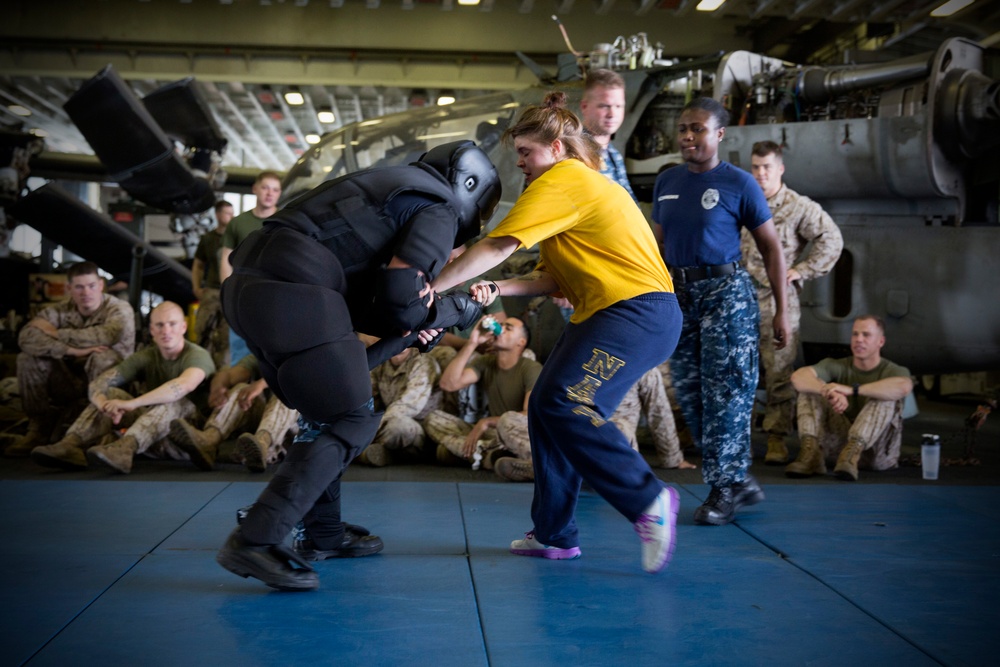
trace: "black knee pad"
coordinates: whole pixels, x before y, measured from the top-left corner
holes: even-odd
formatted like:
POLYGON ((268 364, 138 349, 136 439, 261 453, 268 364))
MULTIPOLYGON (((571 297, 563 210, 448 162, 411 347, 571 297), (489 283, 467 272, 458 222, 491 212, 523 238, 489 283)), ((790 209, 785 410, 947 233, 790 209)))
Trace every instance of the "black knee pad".
POLYGON ((281 394, 287 399, 288 405, 297 409, 305 418, 317 423, 333 423, 340 416, 366 403, 371 397, 371 385, 364 346, 356 337, 335 342, 329 342, 289 356, 278 366, 277 375, 281 394))

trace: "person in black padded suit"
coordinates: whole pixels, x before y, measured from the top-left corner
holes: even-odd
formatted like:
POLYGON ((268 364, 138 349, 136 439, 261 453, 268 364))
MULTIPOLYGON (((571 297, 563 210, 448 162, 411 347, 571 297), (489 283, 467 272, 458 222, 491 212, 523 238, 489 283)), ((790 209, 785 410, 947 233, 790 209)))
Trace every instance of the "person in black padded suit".
POLYGON ((502 191, 497 171, 486 154, 469 140, 436 146, 411 165, 364 170, 323 184, 288 203, 236 248, 230 258, 234 272, 222 285, 222 308, 231 327, 247 341, 269 386, 283 402, 301 413, 300 433, 273 478, 216 555, 219 564, 242 577, 252 576, 279 590, 311 590, 319 586, 317 573, 302 560, 365 555, 381 550, 381 540, 361 528, 340 521, 340 477, 351 461, 372 441, 382 416, 372 409, 369 369, 418 341, 417 333, 456 325, 463 329, 477 321, 483 308, 465 293, 436 295, 429 285, 445 264, 452 249, 477 235, 496 209, 502 191), (295 552, 281 544, 291 528, 302 519, 307 537, 295 540, 295 552), (356 333, 379 337, 379 341, 366 349, 356 333))

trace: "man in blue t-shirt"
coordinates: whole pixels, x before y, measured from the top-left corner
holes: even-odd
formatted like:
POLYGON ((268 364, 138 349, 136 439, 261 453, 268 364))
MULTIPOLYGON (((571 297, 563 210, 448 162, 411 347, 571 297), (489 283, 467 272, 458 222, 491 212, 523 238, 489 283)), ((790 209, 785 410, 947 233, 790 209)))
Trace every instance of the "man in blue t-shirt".
POLYGON ((795 479, 826 473, 826 460, 836 460, 834 475, 842 480, 857 481, 859 467, 875 470, 897 468, 901 442, 904 398, 914 389, 909 370, 880 357, 885 342, 884 323, 874 315, 863 315, 854 321, 851 338, 852 356, 840 359, 827 358, 814 365, 801 368, 792 374, 791 381, 798 394, 798 427, 802 446, 797 459, 786 467, 786 475, 795 479))

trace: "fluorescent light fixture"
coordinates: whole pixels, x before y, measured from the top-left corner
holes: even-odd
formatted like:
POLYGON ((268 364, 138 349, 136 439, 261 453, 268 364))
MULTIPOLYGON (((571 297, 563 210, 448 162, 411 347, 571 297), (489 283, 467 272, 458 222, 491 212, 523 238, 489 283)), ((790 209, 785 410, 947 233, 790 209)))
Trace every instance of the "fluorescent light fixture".
POLYGON ((296 106, 304 104, 304 97, 297 87, 294 86, 287 89, 284 93, 284 98, 287 104, 294 106, 296 106))
POLYGON ((941 18, 950 16, 967 7, 972 4, 975 0, 949 0, 932 11, 931 10, 930 17, 941 18))
POLYGON ((24 106, 16 104, 12 104, 7 107, 10 112, 16 115, 26 117, 32 115, 32 112, 24 106))
POLYGON ((715 11, 723 5, 727 0, 701 0, 695 9, 698 11, 709 12, 715 11))
POLYGON ((475 6, 480 4, 480 0, 458 0, 458 5, 463 6, 475 6))
POLYGON ((333 124, 335 121, 335 115, 331 107, 326 106, 319 109, 317 113, 317 118, 320 123, 327 124, 333 124))
POLYGON ((465 136, 469 133, 466 131, 455 131, 451 132, 431 134, 417 136, 416 139, 422 141, 426 140, 456 137, 461 136, 465 136))
POLYGON ((319 143, 320 139, 320 135, 312 133, 305 135, 305 139, 308 144, 315 144, 319 143))
POLYGON ((454 96, 450 95, 440 95, 437 100, 437 105, 442 106, 453 104, 456 100, 454 96))

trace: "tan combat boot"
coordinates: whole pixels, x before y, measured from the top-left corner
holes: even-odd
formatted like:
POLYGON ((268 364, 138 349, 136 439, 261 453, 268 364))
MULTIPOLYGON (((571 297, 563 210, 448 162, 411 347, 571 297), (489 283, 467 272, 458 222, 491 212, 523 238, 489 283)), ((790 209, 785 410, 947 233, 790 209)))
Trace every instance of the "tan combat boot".
POLYGON ((271 434, 266 431, 260 431, 256 434, 246 433, 239 436, 237 443, 237 448, 245 466, 252 472, 262 472, 266 470, 267 453, 271 443, 271 434))
POLYGON ((515 482, 525 482, 534 480, 533 467, 532 461, 510 457, 505 457, 500 459, 496 462, 495 469, 498 476, 504 479, 515 482))
POLYGON ((783 436, 775 435, 769 435, 767 442, 767 452, 765 456, 765 465, 784 465, 788 460, 788 450, 783 436))
POLYGON ((435 457, 438 464, 448 466, 460 466, 465 467, 470 465, 470 461, 467 460, 454 454, 443 444, 438 444, 436 448, 435 457))
POLYGON ((105 466, 122 474, 127 474, 131 472, 134 456, 138 448, 138 444, 135 437, 127 435, 110 443, 93 447, 86 452, 86 458, 91 464, 105 466))
POLYGON ((43 436, 41 430, 30 429, 27 433, 16 440, 5 449, 3 453, 6 458, 24 458, 29 456, 34 448, 48 444, 48 438, 43 436))
POLYGON ((36 463, 42 466, 67 470, 78 470, 87 468, 87 460, 83 448, 83 441, 77 434, 68 434, 57 443, 49 445, 35 447, 30 453, 31 459, 36 463))
POLYGON ((372 442, 354 459, 359 463, 375 467, 385 467, 389 462, 389 453, 384 444, 377 442, 372 442))
POLYGON ((216 427, 209 427, 203 431, 195 428, 184 419, 174 419, 170 425, 170 439, 181 449, 188 454, 192 462, 199 468, 203 470, 212 470, 217 453, 218 446, 222 440, 222 433, 216 427))
POLYGON ((801 446, 797 459, 785 468, 785 475, 791 478, 803 478, 827 473, 822 451, 815 436, 804 435, 800 438, 801 446))
POLYGON ((860 440, 856 438, 850 438, 840 453, 834 471, 834 475, 839 479, 847 481, 857 481, 859 476, 858 469, 858 463, 862 452, 865 448, 864 443, 860 440))

